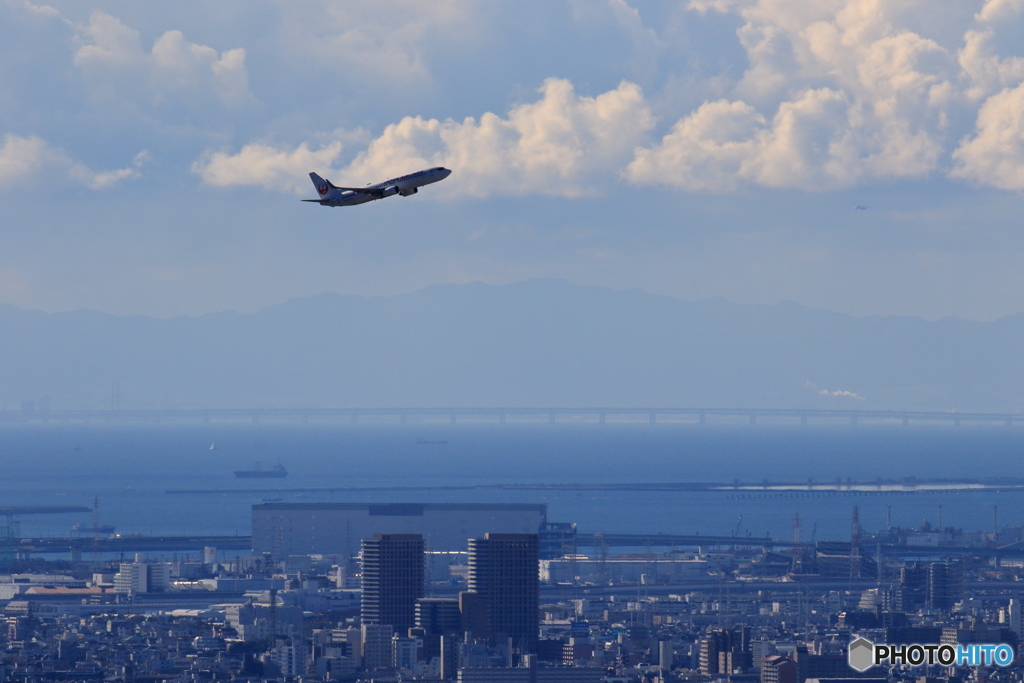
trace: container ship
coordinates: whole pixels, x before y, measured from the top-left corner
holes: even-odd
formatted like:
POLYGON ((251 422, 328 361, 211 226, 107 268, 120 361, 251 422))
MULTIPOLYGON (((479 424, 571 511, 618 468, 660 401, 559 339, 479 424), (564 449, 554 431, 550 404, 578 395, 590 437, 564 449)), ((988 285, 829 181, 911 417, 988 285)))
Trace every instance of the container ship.
POLYGON ((233 472, 236 478, 281 478, 286 477, 288 473, 286 469, 279 463, 273 467, 268 469, 262 469, 261 464, 257 462, 254 469, 248 470, 237 470, 233 472))

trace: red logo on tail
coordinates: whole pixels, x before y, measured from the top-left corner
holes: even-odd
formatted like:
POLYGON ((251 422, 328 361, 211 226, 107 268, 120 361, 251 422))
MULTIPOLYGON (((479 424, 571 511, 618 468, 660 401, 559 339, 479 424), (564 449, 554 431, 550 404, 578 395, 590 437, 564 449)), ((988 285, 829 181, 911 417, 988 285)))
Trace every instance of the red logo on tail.
POLYGON ((329 189, 328 184, 324 183, 317 186, 318 192, 322 195, 326 195, 329 189))

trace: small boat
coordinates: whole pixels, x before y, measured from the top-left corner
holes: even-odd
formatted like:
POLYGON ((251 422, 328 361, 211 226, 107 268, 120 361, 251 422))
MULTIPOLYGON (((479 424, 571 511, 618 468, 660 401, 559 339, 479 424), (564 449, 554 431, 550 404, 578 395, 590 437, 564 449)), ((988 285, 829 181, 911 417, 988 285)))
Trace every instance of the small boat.
POLYGON ((287 476, 288 472, 280 463, 269 469, 262 469, 261 463, 257 462, 254 469, 250 470, 237 470, 233 472, 236 478, 282 478, 287 476))

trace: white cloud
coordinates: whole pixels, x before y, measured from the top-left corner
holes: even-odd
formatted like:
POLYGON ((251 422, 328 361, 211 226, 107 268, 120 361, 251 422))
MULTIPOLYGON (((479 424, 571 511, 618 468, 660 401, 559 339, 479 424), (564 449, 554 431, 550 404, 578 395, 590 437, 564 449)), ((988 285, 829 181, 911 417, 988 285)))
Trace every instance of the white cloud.
POLYGON ((77 39, 80 44, 72 61, 85 75, 95 97, 130 101, 149 106, 181 104, 191 107, 213 103, 232 108, 255 103, 255 99, 249 89, 245 49, 237 48, 218 53, 214 48, 189 42, 179 30, 172 30, 162 33, 148 53, 144 48, 138 31, 124 24, 116 17, 97 11, 92 14, 88 22, 79 28, 77 39))
POLYGON ((53 19, 62 19, 62 18, 58 10, 51 6, 47 5, 36 5, 28 0, 24 0, 22 7, 30 13, 42 17, 53 19))
POLYGON ((830 391, 826 389, 821 389, 813 382, 805 380, 802 385, 808 389, 815 391, 819 397, 828 398, 850 398, 861 401, 865 400, 863 397, 853 392, 846 390, 840 390, 830 391))
MULTIPOLYGON (((956 54, 904 25, 906 17, 922 9, 914 0, 693 0, 689 5, 692 10, 735 13, 745 21, 737 34, 750 62, 729 98, 703 105, 678 121, 656 146, 638 150, 625 175, 635 183, 663 183, 690 190, 730 190, 743 183, 808 190, 843 188, 884 178, 918 178, 950 169, 951 141, 963 136, 950 129, 951 117, 961 117, 976 101, 1024 80, 1024 58, 996 56, 993 44, 994 27, 963 27, 964 45, 956 54)), ((998 178, 1005 187, 1008 170, 969 172, 967 158, 1013 126, 1007 121, 1018 101, 1008 95, 985 106, 979 113, 977 143, 958 152, 957 177, 998 178)), ((988 0, 976 18, 983 23, 1021 10, 1024 0, 988 0)), ((1012 166, 1017 155, 1004 147, 1001 165, 1012 166)))
POLYGON ((797 187, 805 189, 820 189, 849 183, 857 172, 841 162, 844 157, 849 157, 850 138, 846 118, 847 101, 843 93, 826 88, 804 92, 797 100, 782 103, 774 119, 772 128, 761 136, 758 154, 747 161, 742 170, 742 175, 768 187, 797 187))
POLYGON ((804 91, 792 100, 781 103, 770 124, 752 106, 741 101, 706 103, 691 115, 680 120, 660 143, 649 149, 637 149, 635 160, 628 166, 625 176, 635 183, 663 183, 689 190, 731 191, 742 181, 767 187, 821 190, 852 186, 864 178, 921 176, 933 168, 942 149, 931 138, 895 119, 878 128, 861 105, 851 104, 843 92, 825 88, 804 91))
MULTIPOLYGON (((173 14, 136 13, 132 26, 100 10, 74 25, 51 7, 9 0, 22 13, 62 22, 64 47, 74 29, 73 69, 59 73, 64 91, 87 94, 88 117, 192 138, 211 150, 202 156, 192 147, 186 161, 209 185, 253 184, 305 192, 305 173, 312 163, 347 183, 386 177, 425 165, 445 164, 459 173, 435 193, 583 196, 604 190, 618 176, 637 184, 662 184, 690 191, 732 191, 746 185, 814 191, 851 187, 883 180, 947 175, 997 187, 1016 187, 1013 147, 981 153, 1017 101, 1001 94, 1024 82, 1024 56, 1016 46, 1010 21, 1024 12, 1024 0, 958 0, 956 11, 934 11, 921 0, 689 0, 689 10, 653 10, 630 0, 571 0, 541 14, 566 30, 561 53, 543 30, 509 23, 510 11, 479 0, 398 1, 368 8, 349 0, 312 0, 301 14, 279 0, 275 18, 241 16, 252 28, 252 43, 203 38, 212 45, 192 43, 173 14), (697 12, 729 13, 740 24, 732 44, 719 52, 691 36, 697 12), (588 42, 588 33, 615 41, 617 72, 599 59, 552 60, 588 42), (526 52, 513 63, 492 62, 493 78, 474 91, 482 67, 463 68, 474 54, 494 59, 495 46, 523 45, 526 52), (507 110, 500 104, 523 83, 535 84, 563 65, 573 79, 548 78, 538 97, 507 110), (369 121, 381 134, 364 149, 324 129, 369 121), (602 82, 614 71, 646 85, 647 95, 629 81, 596 97, 580 96, 572 84, 602 82), (274 65, 258 75, 264 106, 252 94, 247 55, 258 52, 261 65, 274 65), (332 155, 331 140, 342 140, 350 156, 332 155), (668 92, 689 82, 687 99, 668 92), (656 142, 654 110, 663 118, 656 142), (294 137, 290 145, 268 142, 294 137), (300 167, 299 181, 287 180, 300 167)), ((209 11, 210 35, 225 34, 226 13, 209 11)), ((0 102, 16 102, 15 86, 0 82, 0 102)), ((190 2, 176 12, 206 12, 190 2)), ((33 128, 51 140, 55 135, 39 125, 33 128)))
POLYGON ((1021 13, 1024 8, 1024 0, 985 0, 983 7, 975 17, 979 22, 992 23, 1009 18, 1021 13))
POLYGON ((71 176, 94 190, 103 189, 114 185, 122 180, 138 178, 142 167, 151 160, 148 151, 143 150, 135 156, 130 167, 108 171, 97 172, 93 171, 83 164, 74 162, 70 171, 71 176))
POLYGON ((43 140, 37 136, 21 137, 7 134, 0 149, 0 186, 11 185, 22 181, 34 175, 46 164, 61 160, 60 155, 43 140))
POLYGON ((637 148, 635 158, 626 171, 627 178, 638 183, 664 183, 691 190, 724 191, 734 189, 741 177, 741 169, 746 161, 756 156, 760 135, 764 129, 766 119, 751 106, 742 102, 730 102, 723 100, 706 103, 689 116, 679 120, 668 135, 653 149, 637 148))
POLYGON ((974 134, 964 139, 953 155, 957 163, 951 174, 954 177, 1007 190, 1024 190, 1024 83, 1014 88, 1007 88, 987 99, 980 109, 974 134))
MULTIPOLYGON (((335 173, 339 184, 364 184, 440 164, 454 169, 458 183, 448 182, 449 192, 479 196, 535 193, 573 197, 592 191, 594 177, 611 177, 629 160, 636 145, 645 140, 655 121, 638 86, 624 81, 617 88, 594 97, 579 96, 568 81, 549 78, 542 87, 540 100, 515 106, 505 119, 492 113, 460 121, 407 117, 389 126, 345 168, 335 173)), ((285 188, 304 187, 304 180, 294 186, 285 179, 304 176, 308 170, 325 169, 340 156, 341 144, 325 146, 314 152, 305 144, 289 151, 265 145, 248 145, 235 155, 220 152, 208 154, 192 167, 208 185, 255 184, 285 188)))
POLYGON ((77 51, 74 57, 74 64, 79 67, 102 66, 109 68, 133 66, 144 55, 139 32, 125 25, 116 17, 100 12, 94 12, 88 23, 80 28, 78 38, 84 43, 77 51))
POLYGON ((68 178, 95 190, 109 187, 124 179, 139 177, 139 170, 148 159, 148 153, 142 152, 136 156, 131 167, 108 171, 94 171, 84 164, 71 158, 64 150, 55 147, 35 135, 24 137, 9 134, 4 136, 3 144, 0 148, 0 188, 24 185, 34 180, 45 171, 57 173, 61 179, 68 178))
POLYGON ((478 196, 533 193, 574 196, 590 192, 593 175, 615 173, 630 157, 633 149, 653 127, 655 121, 638 86, 624 81, 618 88, 594 97, 578 96, 570 82, 560 79, 548 79, 541 89, 541 100, 514 107, 504 119, 492 113, 458 122, 407 118, 390 126, 347 168, 347 175, 354 178, 385 177, 427 165, 443 165, 457 171, 459 192, 478 196))
POLYGON ((842 390, 831 391, 825 390, 819 390, 818 395, 822 397, 841 398, 850 398, 861 401, 865 400, 863 397, 853 392, 842 390))
POLYGON ((1003 88, 1012 86, 1024 81, 1024 58, 1018 57, 1002 58, 995 54, 992 47, 994 31, 991 27, 980 30, 971 30, 966 33, 964 39, 965 45, 958 53, 958 61, 968 84, 965 94, 970 100, 979 100, 987 97, 1003 88))
POLYGON ((212 48, 188 42, 180 31, 174 30, 165 33, 155 42, 151 53, 154 66, 153 81, 160 92, 187 92, 207 87, 227 104, 244 103, 252 97, 248 87, 248 76, 245 64, 246 51, 241 48, 227 50, 220 54, 212 48))
POLYGON ((301 193, 309 190, 308 172, 317 170, 322 174, 331 173, 330 168, 342 153, 342 143, 334 141, 313 151, 305 142, 290 151, 284 151, 269 145, 261 144, 251 144, 244 146, 236 155, 225 152, 209 152, 192 166, 193 172, 199 174, 205 184, 218 187, 237 186, 257 186, 272 190, 279 190, 301 193))

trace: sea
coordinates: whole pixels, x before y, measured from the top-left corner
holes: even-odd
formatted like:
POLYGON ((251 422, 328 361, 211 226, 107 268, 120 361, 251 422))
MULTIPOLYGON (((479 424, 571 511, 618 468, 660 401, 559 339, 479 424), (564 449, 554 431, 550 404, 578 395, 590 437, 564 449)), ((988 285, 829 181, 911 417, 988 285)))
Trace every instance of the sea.
MULTIPOLYGON (((685 491, 504 490, 463 488, 425 490, 309 491, 323 486, 352 488, 532 484, 801 481, 847 479, 1023 477, 1024 428, 1007 426, 945 427, 882 425, 843 426, 643 424, 283 424, 47 424, 0 425, 0 505, 99 507, 95 518, 122 534, 249 535, 252 504, 270 500, 290 502, 510 502, 547 504, 549 521, 577 523, 580 532, 773 536, 792 539, 794 517, 800 515, 801 540, 849 540, 854 506, 858 508, 861 527, 870 532, 891 524, 908 528, 937 523, 940 505, 944 524, 969 530, 990 530, 995 526, 1024 525, 1024 492, 808 495, 799 493, 746 495, 685 491), (265 468, 281 463, 290 472, 285 479, 237 479, 233 470, 253 468, 258 461, 265 468), (304 491, 245 492, 252 488, 308 489, 304 491), (182 489, 215 489, 219 492, 173 493, 182 489)), ((94 513, 27 515, 17 517, 22 537, 68 536, 73 525, 93 526, 94 513)))

